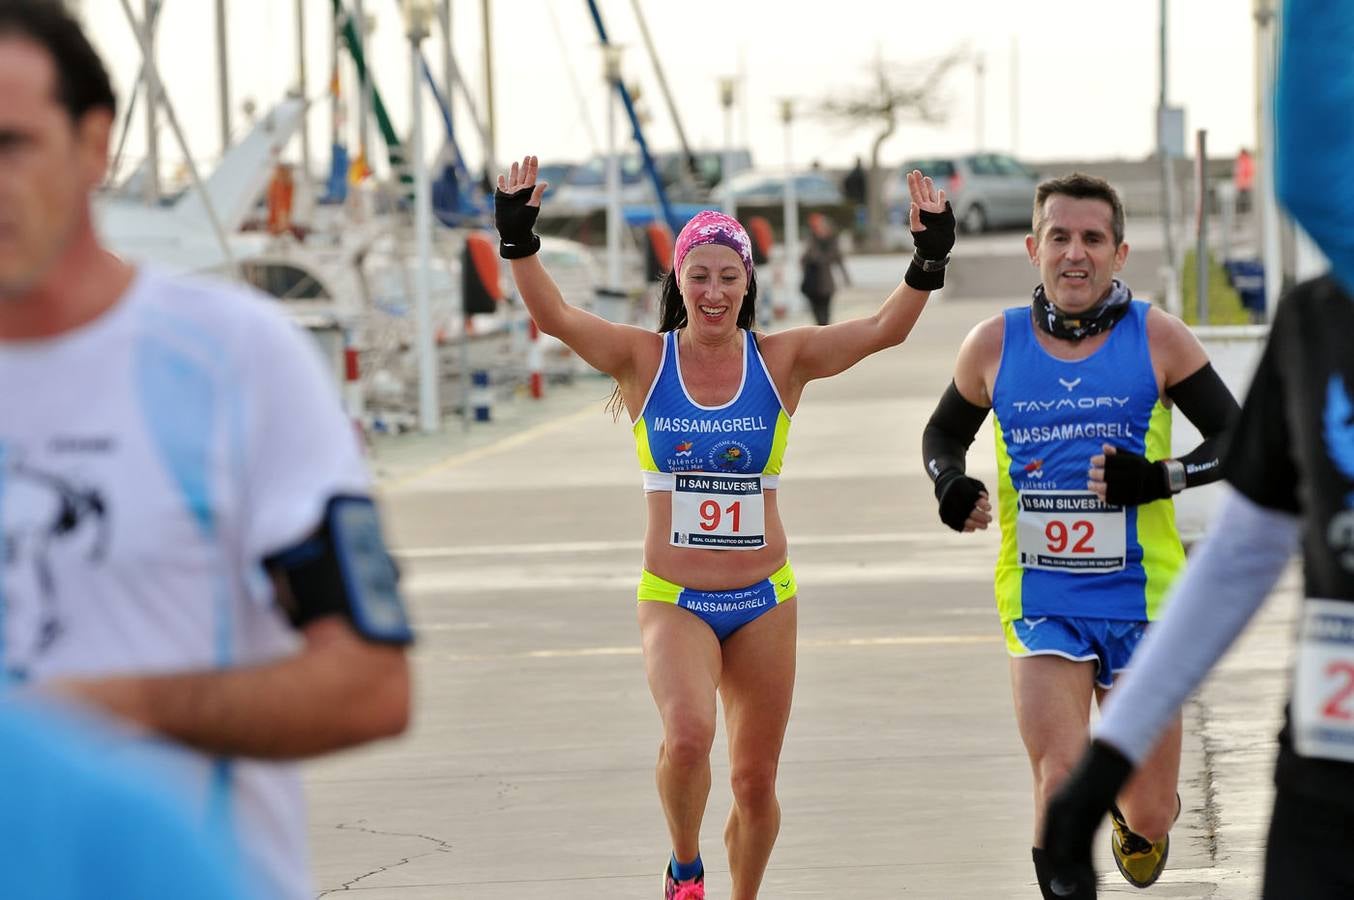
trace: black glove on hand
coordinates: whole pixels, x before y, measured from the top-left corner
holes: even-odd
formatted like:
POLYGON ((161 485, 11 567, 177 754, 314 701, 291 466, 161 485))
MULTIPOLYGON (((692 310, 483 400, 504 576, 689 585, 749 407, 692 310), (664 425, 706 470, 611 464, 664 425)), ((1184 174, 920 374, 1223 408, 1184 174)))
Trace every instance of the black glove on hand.
POLYGON ((955 469, 951 469, 938 476, 935 485, 935 495, 939 503, 940 518, 947 526, 956 531, 962 532, 965 523, 974 510, 981 494, 986 492, 985 485, 980 481, 969 477, 955 469))
POLYGON ((944 210, 940 212, 919 211, 919 217, 924 230, 911 232, 916 253, 924 259, 937 261, 944 260, 953 248, 956 238, 956 221, 950 202, 946 201, 944 210))
POLYGON ((1171 496, 1167 471, 1163 463, 1150 461, 1142 456, 1117 448, 1115 453, 1106 455, 1105 466, 1106 502, 1111 505, 1126 506, 1136 506, 1171 496))
POLYGON ((911 232, 915 246, 914 257, 905 275, 904 282, 917 290, 932 291, 943 287, 948 254, 955 244, 956 223, 951 204, 946 200, 945 209, 941 212, 918 211, 920 221, 925 230, 911 232))
POLYGON ((511 260, 529 257, 540 250, 540 238, 532 231, 540 210, 539 205, 531 206, 527 204, 535 187, 526 187, 510 194, 497 189, 494 193, 495 209, 495 224, 500 236, 500 257, 511 260))
POLYGON ((1102 741, 1093 741, 1077 767, 1050 800, 1046 810, 1042 843, 1052 870, 1051 891, 1059 897, 1094 896, 1095 873, 1092 861, 1092 843, 1103 819, 1118 794, 1133 772, 1133 764, 1121 753, 1102 741))

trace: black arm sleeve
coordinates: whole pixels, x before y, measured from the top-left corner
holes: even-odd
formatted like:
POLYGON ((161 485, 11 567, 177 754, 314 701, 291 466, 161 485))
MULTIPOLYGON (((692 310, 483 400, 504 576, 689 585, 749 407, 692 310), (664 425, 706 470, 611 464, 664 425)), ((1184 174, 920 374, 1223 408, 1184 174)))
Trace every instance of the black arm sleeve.
POLYGON ((942 396, 923 432, 922 449, 926 471, 933 482, 937 481, 947 472, 965 473, 966 469, 966 454, 990 409, 972 404, 962 396, 952 381, 942 396))
POLYGON ((1240 406, 1209 362, 1196 372, 1166 389, 1167 396, 1175 403, 1202 435, 1203 440, 1196 448, 1177 460, 1184 465, 1187 488, 1215 482, 1221 478, 1221 457, 1228 434, 1240 415, 1240 406))

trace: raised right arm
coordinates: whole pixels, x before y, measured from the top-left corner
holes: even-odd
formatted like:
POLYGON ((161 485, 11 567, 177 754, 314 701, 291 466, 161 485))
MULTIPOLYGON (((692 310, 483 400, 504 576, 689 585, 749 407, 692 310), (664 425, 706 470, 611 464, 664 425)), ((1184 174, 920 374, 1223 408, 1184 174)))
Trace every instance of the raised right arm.
POLYGON ((637 358, 645 349, 654 349, 660 342, 656 334, 636 327, 611 322, 568 303, 539 259, 540 242, 533 230, 547 182, 537 182, 538 162, 536 156, 526 156, 521 163, 514 162, 506 175, 499 175, 495 198, 495 221, 501 237, 500 255, 510 260, 514 280, 525 305, 540 331, 562 341, 591 366, 623 382, 635 371, 637 358))
POLYGON ((520 295, 540 331, 562 341, 590 366, 621 381, 635 370, 638 351, 646 343, 658 344, 656 333, 632 326, 612 322, 568 303, 537 255, 511 261, 512 274, 520 295))

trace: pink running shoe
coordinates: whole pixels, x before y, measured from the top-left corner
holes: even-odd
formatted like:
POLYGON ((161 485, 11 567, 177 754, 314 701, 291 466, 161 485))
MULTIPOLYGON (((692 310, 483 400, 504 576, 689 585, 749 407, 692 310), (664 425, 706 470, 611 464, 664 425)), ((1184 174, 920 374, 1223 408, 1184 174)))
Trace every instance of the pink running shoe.
POLYGON ((705 893, 703 883, 703 874, 689 880, 679 882, 674 880, 670 864, 664 870, 664 900, 705 900, 705 893))

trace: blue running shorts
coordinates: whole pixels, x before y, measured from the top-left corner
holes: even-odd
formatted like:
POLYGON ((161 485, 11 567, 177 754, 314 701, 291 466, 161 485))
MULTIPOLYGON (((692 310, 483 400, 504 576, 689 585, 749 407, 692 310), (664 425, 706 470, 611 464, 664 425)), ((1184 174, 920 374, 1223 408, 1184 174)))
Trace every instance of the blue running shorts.
POLYGON ((1093 661, 1097 664, 1096 685, 1107 689, 1113 686, 1115 678, 1128 667, 1130 659, 1145 634, 1147 622, 1090 618, 1042 616, 1003 621, 1006 645, 1010 655, 1015 658, 1040 655, 1054 655, 1075 661, 1093 661))
POLYGON ((745 588, 729 590, 703 591, 687 588, 661 578, 647 571, 643 571, 637 594, 639 602, 655 601, 672 603, 695 614, 710 627, 721 642, 743 626, 796 595, 797 586, 791 565, 787 561, 783 566, 765 580, 745 588))

